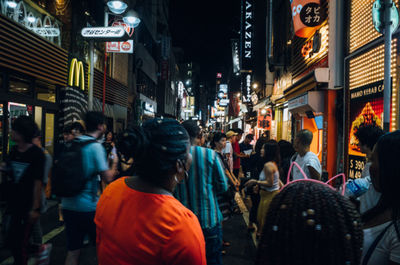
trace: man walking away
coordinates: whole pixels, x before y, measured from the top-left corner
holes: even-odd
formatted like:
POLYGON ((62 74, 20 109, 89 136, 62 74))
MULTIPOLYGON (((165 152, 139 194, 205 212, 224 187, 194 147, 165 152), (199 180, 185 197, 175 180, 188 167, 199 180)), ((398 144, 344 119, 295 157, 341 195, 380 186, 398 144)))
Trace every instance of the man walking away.
MULTIPOLYGON (((318 158, 314 153, 310 151, 310 146, 313 139, 313 135, 311 131, 304 129, 297 133, 296 137, 294 141, 294 148, 297 153, 293 156, 292 161, 297 162, 307 176, 308 177, 313 179, 320 180, 322 172, 321 164, 318 158)), ((304 179, 304 177, 298 168, 294 166, 292 172, 293 180, 304 179)))
POLYGON ((191 140, 191 154, 193 159, 189 172, 189 176, 185 182, 177 185, 175 196, 184 205, 190 209, 198 218, 203 231, 206 243, 206 256, 208 265, 218 265, 222 264, 222 228, 221 224, 223 219, 217 200, 217 194, 227 191, 228 187, 227 179, 224 172, 224 167, 216 152, 210 149, 198 146, 195 146, 200 130, 195 121, 186 121, 182 124, 188 132, 191 140))
POLYGON ((98 173, 106 183, 111 182, 116 174, 117 160, 116 155, 110 169, 108 169, 108 164, 103 146, 95 141, 103 136, 105 129, 105 116, 100 112, 88 112, 85 117, 85 123, 87 134, 77 137, 74 141, 82 142, 93 141, 82 148, 83 172, 87 181, 85 187, 78 195, 71 197, 66 197, 62 198, 62 206, 65 224, 67 239, 67 246, 68 250, 65 265, 75 265, 79 263, 80 250, 83 246, 84 237, 88 234, 91 239, 95 242, 96 232, 96 228, 94 220, 97 203, 99 198, 98 193, 99 186, 98 183, 98 173))
POLYGON ((44 172, 45 157, 43 151, 31 142, 39 130, 37 125, 30 117, 24 116, 19 116, 12 124, 11 138, 16 144, 12 149, 7 160, 6 170, 8 173, 8 181, 9 185, 8 192, 7 208, 6 213, 10 218, 9 227, 6 239, 6 243, 11 249, 14 259, 14 264, 19 265, 27 265, 28 261, 28 247, 33 225, 38 221, 41 211, 41 195, 44 172))

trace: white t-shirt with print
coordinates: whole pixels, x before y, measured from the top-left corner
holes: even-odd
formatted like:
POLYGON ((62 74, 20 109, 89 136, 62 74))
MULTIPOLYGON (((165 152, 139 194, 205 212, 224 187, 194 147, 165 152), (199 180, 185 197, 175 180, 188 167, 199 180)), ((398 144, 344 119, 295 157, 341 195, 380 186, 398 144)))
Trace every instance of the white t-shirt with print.
MULTIPOLYGON (((372 254, 368 262, 368 265, 384 265, 389 264, 389 261, 392 261, 396 263, 400 263, 400 242, 397 236, 394 225, 392 225, 386 232, 382 238, 379 242, 372 254)), ((389 222, 370 228, 364 229, 364 233, 363 254, 362 258, 364 258, 370 247, 374 241, 381 233, 391 222, 389 222)))
POLYGON ((223 154, 225 158, 227 153, 228 155, 229 153, 229 160, 228 158, 227 162, 229 166, 229 168, 232 172, 233 168, 233 148, 231 143, 229 142, 231 141, 227 141, 226 143, 226 147, 222 150, 222 154, 223 154))
MULTIPOLYGON (((322 170, 320 162, 317 156, 313 152, 309 151, 302 158, 298 153, 295 161, 301 168, 307 176, 309 179, 310 177, 310 173, 308 168, 309 166, 314 168, 320 175, 322 174, 322 170)), ((297 167, 298 166, 293 166, 292 172, 293 180, 301 179, 305 179, 303 175, 297 167)))

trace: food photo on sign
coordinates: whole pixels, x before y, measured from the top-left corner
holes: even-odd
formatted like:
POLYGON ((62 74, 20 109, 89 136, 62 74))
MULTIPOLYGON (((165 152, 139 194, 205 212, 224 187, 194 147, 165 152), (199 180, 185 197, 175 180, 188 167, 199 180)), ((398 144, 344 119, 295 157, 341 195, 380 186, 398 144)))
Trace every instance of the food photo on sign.
POLYGON ((370 125, 382 127, 383 123, 383 80, 350 90, 350 125, 348 149, 349 159, 349 178, 359 178, 364 167, 366 159, 365 154, 362 153, 360 149, 359 142, 355 135, 360 127, 370 125))
POLYGON ((327 17, 326 12, 324 6, 325 0, 291 0, 291 7, 294 30, 297 37, 304 38, 309 38, 320 28, 327 17))

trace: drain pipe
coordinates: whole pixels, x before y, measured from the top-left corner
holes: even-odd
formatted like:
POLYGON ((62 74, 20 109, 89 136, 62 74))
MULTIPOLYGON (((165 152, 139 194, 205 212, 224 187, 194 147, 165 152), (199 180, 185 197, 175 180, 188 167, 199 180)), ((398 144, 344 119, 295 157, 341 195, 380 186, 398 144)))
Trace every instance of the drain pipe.
POLYGON ((273 67, 274 67, 273 60, 273 11, 272 13, 273 7, 273 0, 269 0, 268 12, 268 23, 267 27, 268 31, 267 44, 268 42, 268 63, 270 68, 273 67))
MULTIPOLYGON (((344 32, 344 1, 342 0, 329 1, 329 51, 328 58, 330 75, 326 99, 331 99, 332 109, 337 105, 332 102, 338 100, 336 93, 341 92, 332 90, 342 90, 343 96, 343 100, 345 100, 344 81, 344 44, 343 40, 344 32)), ((341 168, 341 162, 344 158, 345 150, 344 150, 346 134, 345 129, 345 119, 343 119, 342 131, 338 131, 336 124, 332 126, 335 130, 337 144, 335 153, 340 154, 335 163, 331 164, 331 171, 336 166, 337 173, 341 168)), ((333 139, 335 135, 332 135, 332 130, 328 130, 328 138, 333 139)), ((330 113, 333 120, 335 113, 330 113)), ((328 108, 327 111, 333 111, 328 108)))

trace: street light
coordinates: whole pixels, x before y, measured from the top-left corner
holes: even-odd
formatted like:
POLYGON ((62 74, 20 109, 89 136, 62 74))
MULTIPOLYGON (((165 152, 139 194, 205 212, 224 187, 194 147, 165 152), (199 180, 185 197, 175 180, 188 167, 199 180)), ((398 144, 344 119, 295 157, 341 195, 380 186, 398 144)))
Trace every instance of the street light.
POLYGON ((109 1, 108 0, 107 5, 111 12, 117 14, 121 14, 125 12, 128 6, 126 2, 125 1, 117 0, 112 0, 114 1, 109 1))
POLYGON ((139 15, 133 10, 129 10, 125 16, 123 17, 123 21, 129 25, 130 26, 134 28, 138 26, 140 24, 141 20, 139 17, 139 15))
POLYGON ((8 1, 6 2, 9 7, 13 9, 17 7, 17 3, 14 1, 8 1))

